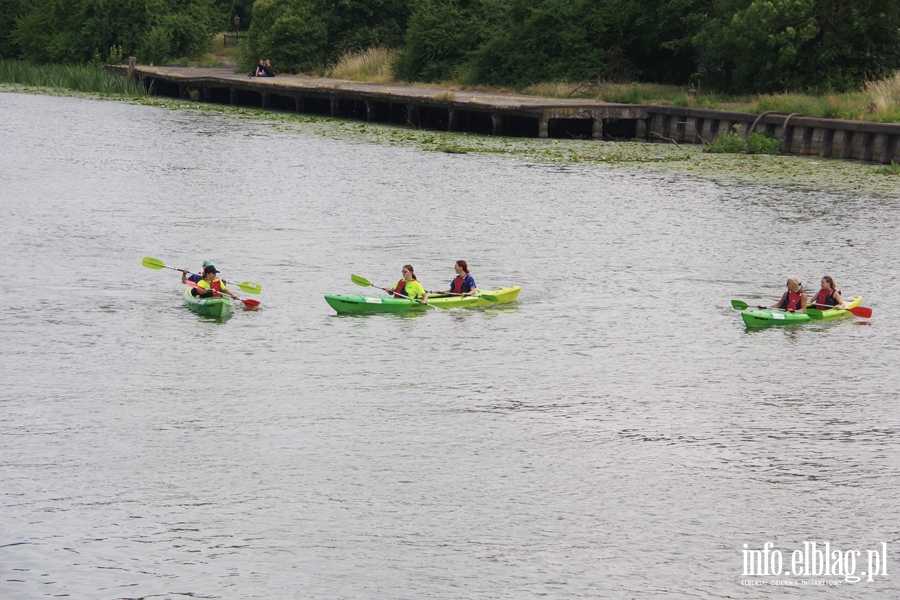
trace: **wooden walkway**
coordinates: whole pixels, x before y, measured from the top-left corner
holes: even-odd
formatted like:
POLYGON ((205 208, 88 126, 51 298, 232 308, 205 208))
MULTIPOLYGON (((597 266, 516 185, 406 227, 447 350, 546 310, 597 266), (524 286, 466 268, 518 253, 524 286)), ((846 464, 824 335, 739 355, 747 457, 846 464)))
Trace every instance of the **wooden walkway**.
MULTIPOLYGON (((745 136, 754 131, 783 140, 785 153, 861 160, 883 163, 900 162, 900 125, 812 118, 795 115, 746 113, 652 105, 617 104, 577 99, 558 99, 534 96, 466 91, 449 91, 436 88, 370 84, 340 80, 287 75, 270 78, 252 78, 229 69, 140 66, 133 70, 160 95, 217 103, 293 111, 441 130, 521 137, 639 140, 683 144, 707 143, 720 134, 734 131, 745 136)), ((126 67, 109 67, 124 72, 126 67)))

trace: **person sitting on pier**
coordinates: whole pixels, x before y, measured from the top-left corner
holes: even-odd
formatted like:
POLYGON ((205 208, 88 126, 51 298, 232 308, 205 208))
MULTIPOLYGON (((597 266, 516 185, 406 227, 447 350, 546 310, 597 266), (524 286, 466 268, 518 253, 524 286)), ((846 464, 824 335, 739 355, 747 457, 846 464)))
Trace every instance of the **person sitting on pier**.
POLYGON ((792 276, 787 279, 787 289, 778 302, 770 307, 784 310, 788 312, 806 311, 808 299, 799 278, 795 276, 792 276))
POLYGON ((819 310, 825 310, 835 308, 843 309, 845 306, 840 291, 836 289, 834 281, 832 277, 825 275, 821 281, 821 288, 815 297, 815 301, 812 307, 819 310))
POLYGON ((271 67, 269 60, 260 59, 257 67, 247 75, 253 77, 273 77, 275 76, 274 72, 271 67))
POLYGON ((441 291, 431 293, 447 293, 464 296, 473 295, 477 293, 476 285, 474 279, 469 272, 467 262, 463 260, 457 260, 454 266, 457 275, 451 283, 449 290, 441 291))
POLYGON ((402 279, 398 281, 393 288, 381 288, 395 297, 405 297, 411 300, 417 300, 422 304, 427 304, 427 293, 415 276, 413 267, 410 265, 404 265, 402 269, 402 279))

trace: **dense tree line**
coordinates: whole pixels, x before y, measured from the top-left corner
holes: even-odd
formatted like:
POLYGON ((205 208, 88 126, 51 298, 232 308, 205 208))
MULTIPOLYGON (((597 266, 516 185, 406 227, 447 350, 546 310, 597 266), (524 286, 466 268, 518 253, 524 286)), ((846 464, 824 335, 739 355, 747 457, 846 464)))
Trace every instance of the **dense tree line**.
POLYGON ((249 18, 252 0, 243 2, 230 0, 0 0, 0 58, 19 58, 40 63, 80 63, 107 59, 113 46, 126 56, 135 55, 143 62, 161 62, 170 58, 201 54, 209 49, 212 35, 227 28, 233 13, 246 13, 249 18))
POLYGON ((202 52, 208 47, 211 34, 230 28, 230 17, 237 12, 250 30, 246 50, 248 61, 266 56, 283 72, 321 69, 345 52, 380 46, 401 49, 393 70, 401 79, 435 81, 454 79, 467 83, 520 86, 542 81, 596 78, 694 84, 734 92, 761 92, 794 89, 844 90, 855 88, 865 78, 878 78, 900 68, 900 0, 255 0, 0 0, 0 55, 44 62, 85 62, 115 45, 145 61, 202 52))

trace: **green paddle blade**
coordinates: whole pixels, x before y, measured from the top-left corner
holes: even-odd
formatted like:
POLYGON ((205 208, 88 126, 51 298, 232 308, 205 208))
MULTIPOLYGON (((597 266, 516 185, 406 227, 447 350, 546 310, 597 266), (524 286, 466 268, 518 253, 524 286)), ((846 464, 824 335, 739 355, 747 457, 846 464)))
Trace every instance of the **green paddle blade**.
POLYGON ((261 291, 261 286, 258 284, 250 282, 242 282, 237 284, 240 289, 248 293, 255 294, 259 294, 261 291))
POLYGON ((142 266, 148 268, 157 270, 165 268, 165 265, 159 260, 155 258, 148 257, 144 257, 142 261, 142 266))
POLYGON ((823 312, 820 310, 810 308, 806 308, 806 313, 809 318, 813 320, 819 320, 823 319, 823 312))
POLYGON ((479 297, 484 299, 488 301, 488 302, 495 303, 499 302, 499 298, 498 297, 494 295, 484 294, 479 294, 479 297))
POLYGON ((731 303, 732 307, 739 310, 744 310, 748 308, 749 306, 747 303, 739 300, 732 300, 731 303))
POLYGON ((351 274, 351 281, 357 285, 364 287, 374 287, 372 283, 368 280, 364 278, 357 275, 351 274))

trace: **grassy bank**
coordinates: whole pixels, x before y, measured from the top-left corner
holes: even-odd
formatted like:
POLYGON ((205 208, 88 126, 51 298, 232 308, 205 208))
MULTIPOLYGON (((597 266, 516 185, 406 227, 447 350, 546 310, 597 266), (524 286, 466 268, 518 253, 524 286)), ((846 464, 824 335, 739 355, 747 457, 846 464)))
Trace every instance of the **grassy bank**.
MULTIPOLYGON (((396 126, 226 105, 199 103, 153 96, 140 97, 105 95, 104 99, 118 99, 147 106, 190 111, 196 114, 246 120, 249 126, 269 128, 282 132, 304 135, 315 135, 356 143, 371 143, 414 148, 424 151, 462 155, 456 159, 467 160, 472 156, 487 155, 531 162, 576 165, 580 168, 625 169, 633 174, 674 175, 720 182, 759 185, 789 186, 830 193, 865 193, 887 197, 900 197, 900 169, 844 160, 760 154, 725 154, 705 153, 700 145, 678 146, 662 143, 598 142, 594 141, 499 137, 412 129, 396 126)), ((40 88, 0 83, 0 92, 64 94, 77 97, 95 98, 99 96, 53 88, 40 88)))
POLYGON ((797 113, 811 117, 894 123, 900 123, 900 70, 885 80, 865 82, 857 92, 843 93, 790 93, 738 96, 668 85, 636 83, 571 82, 567 81, 538 83, 522 88, 489 88, 482 86, 465 86, 455 81, 445 81, 438 84, 412 83, 394 80, 390 68, 397 52, 381 49, 371 49, 361 53, 346 53, 326 72, 327 76, 342 79, 398 85, 421 85, 451 90, 470 90, 504 92, 559 98, 571 97, 609 102, 637 104, 658 104, 682 107, 693 107, 757 113, 774 110, 786 114, 797 113))
POLYGON ((97 94, 103 96, 114 96, 128 98, 139 98, 147 95, 146 90, 138 82, 104 70, 95 65, 36 65, 22 61, 1 59, 0 64, 0 83, 25 85, 56 90, 71 90, 79 92, 97 94))

